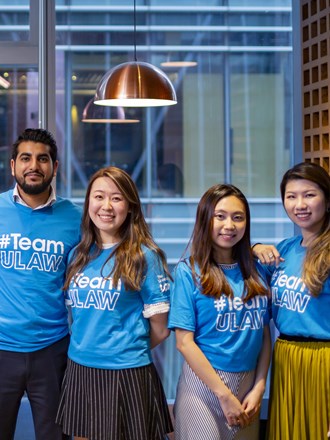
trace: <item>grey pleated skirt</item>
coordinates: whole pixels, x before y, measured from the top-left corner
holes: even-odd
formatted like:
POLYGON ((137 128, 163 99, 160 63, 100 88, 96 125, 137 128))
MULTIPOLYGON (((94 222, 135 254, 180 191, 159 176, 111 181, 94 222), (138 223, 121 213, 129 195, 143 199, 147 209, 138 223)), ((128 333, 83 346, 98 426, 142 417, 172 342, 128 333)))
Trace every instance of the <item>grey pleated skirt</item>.
MULTIPOLYGON (((259 420, 256 420, 244 429, 237 426, 229 426, 222 410, 218 399, 215 395, 196 375, 187 363, 184 361, 181 375, 179 380, 174 408, 175 420, 175 440, 258 440, 259 428, 259 420)), ((241 402, 245 396, 252 387, 254 382, 255 372, 251 371, 234 373, 215 370, 225 384, 241 402)))
POLYGON ((171 420, 164 391, 155 366, 151 364, 143 367, 118 370, 95 369, 79 365, 69 359, 67 368, 62 387, 62 392, 56 422, 61 425, 65 434, 88 438, 90 440, 163 440, 166 434, 173 431, 171 420))

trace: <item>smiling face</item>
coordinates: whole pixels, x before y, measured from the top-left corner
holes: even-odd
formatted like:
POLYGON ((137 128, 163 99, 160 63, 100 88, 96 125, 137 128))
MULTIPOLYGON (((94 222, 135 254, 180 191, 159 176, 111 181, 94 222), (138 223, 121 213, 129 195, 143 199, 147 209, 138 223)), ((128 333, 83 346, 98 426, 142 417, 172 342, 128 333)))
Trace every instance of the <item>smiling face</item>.
POLYGON ((229 196, 220 200, 215 206, 212 233, 212 237, 215 260, 219 263, 232 263, 233 247, 243 238, 246 228, 246 213, 244 205, 236 196, 229 196))
POLYGON ((11 171, 16 180, 21 195, 24 200, 24 195, 40 195, 44 193, 49 194, 49 187, 53 178, 56 174, 58 163, 57 161, 53 162, 51 158, 49 146, 39 142, 25 141, 18 146, 17 157, 11 160, 11 171))
POLYGON ((116 243, 121 240, 120 233, 120 229, 127 217, 129 210, 129 204, 115 183, 108 177, 98 177, 93 183, 90 191, 88 212, 91 219, 95 226, 99 231, 103 243, 106 244, 116 243))
POLYGON ((286 184, 284 198, 284 207, 290 219, 300 228, 305 241, 311 237, 318 233, 324 221, 326 215, 327 205, 324 194, 320 187, 315 183, 311 181, 303 179, 297 179, 293 180, 289 180, 286 184))

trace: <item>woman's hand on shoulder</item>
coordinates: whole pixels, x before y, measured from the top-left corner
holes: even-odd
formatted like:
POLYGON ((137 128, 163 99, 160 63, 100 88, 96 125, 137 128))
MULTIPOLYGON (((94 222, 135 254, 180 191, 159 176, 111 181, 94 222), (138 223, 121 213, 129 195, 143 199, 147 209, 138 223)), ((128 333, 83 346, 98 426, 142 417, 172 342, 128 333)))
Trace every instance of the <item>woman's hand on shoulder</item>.
POLYGON ((258 243, 254 245, 253 245, 252 249, 253 255, 259 259, 262 264, 274 265, 277 267, 279 266, 280 262, 284 261, 284 260, 280 255, 277 249, 274 245, 271 245, 258 243))

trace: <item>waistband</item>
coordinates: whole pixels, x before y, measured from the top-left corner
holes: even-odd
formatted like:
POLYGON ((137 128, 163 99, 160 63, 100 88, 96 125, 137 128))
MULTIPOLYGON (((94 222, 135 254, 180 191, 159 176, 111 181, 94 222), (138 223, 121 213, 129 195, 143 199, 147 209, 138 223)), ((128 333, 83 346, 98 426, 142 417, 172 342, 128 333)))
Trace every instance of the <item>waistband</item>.
POLYGON ((297 342, 330 342, 330 339, 325 339, 309 337, 297 336, 289 335, 282 333, 280 333, 279 338, 283 340, 297 342))

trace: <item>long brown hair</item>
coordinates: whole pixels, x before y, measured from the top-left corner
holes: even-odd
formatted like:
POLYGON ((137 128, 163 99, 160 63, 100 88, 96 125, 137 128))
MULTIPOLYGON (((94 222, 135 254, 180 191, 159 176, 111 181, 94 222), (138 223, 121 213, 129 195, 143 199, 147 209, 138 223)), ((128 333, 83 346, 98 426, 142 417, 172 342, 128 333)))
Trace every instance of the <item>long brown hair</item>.
POLYGON ((320 188, 324 195, 326 208, 322 225, 315 239, 307 247, 302 270, 302 278, 310 292, 312 296, 317 296, 321 292, 323 285, 330 273, 330 183, 330 177, 324 168, 314 163, 304 162, 296 165, 287 171, 284 175, 280 186, 282 201, 284 205, 286 187, 288 182, 294 180, 308 180, 314 183, 320 188))
POLYGON ((268 294, 268 290, 263 283, 256 269, 251 249, 250 236, 250 212, 248 203, 242 192, 236 186, 225 184, 217 184, 208 189, 202 197, 198 205, 195 224, 190 241, 190 262, 192 269, 195 282, 200 284, 203 294, 213 297, 219 297, 223 294, 233 298, 233 293, 224 273, 214 259, 212 233, 214 217, 214 211, 217 204, 221 199, 231 196, 235 197, 243 203, 246 215, 246 228, 243 237, 233 248, 233 259, 238 262, 244 281, 244 302, 257 295, 264 295, 268 294), (200 274, 198 277, 195 268, 195 264, 199 266, 200 274))
POLYGON ((103 275, 107 277, 112 276, 116 287, 120 278, 126 289, 133 290, 140 290, 146 267, 146 262, 142 246, 149 248, 157 254, 162 264, 167 275, 170 277, 167 265, 165 254, 157 245, 154 241, 144 217, 137 189, 135 184, 129 175, 124 171, 116 167, 112 167, 103 168, 96 172, 91 178, 88 185, 86 193, 82 221, 82 237, 80 242, 75 250, 72 260, 68 267, 65 280, 64 289, 68 289, 71 281, 91 260, 96 258, 101 253, 102 247, 102 242, 99 231, 92 221, 89 214, 89 201, 92 186, 96 179, 103 177, 110 178, 119 189, 123 196, 127 200, 129 207, 127 216, 119 231, 121 239, 109 256, 107 260, 101 269, 102 276, 106 265, 110 258, 115 256, 115 263, 113 268, 110 273, 103 275))

